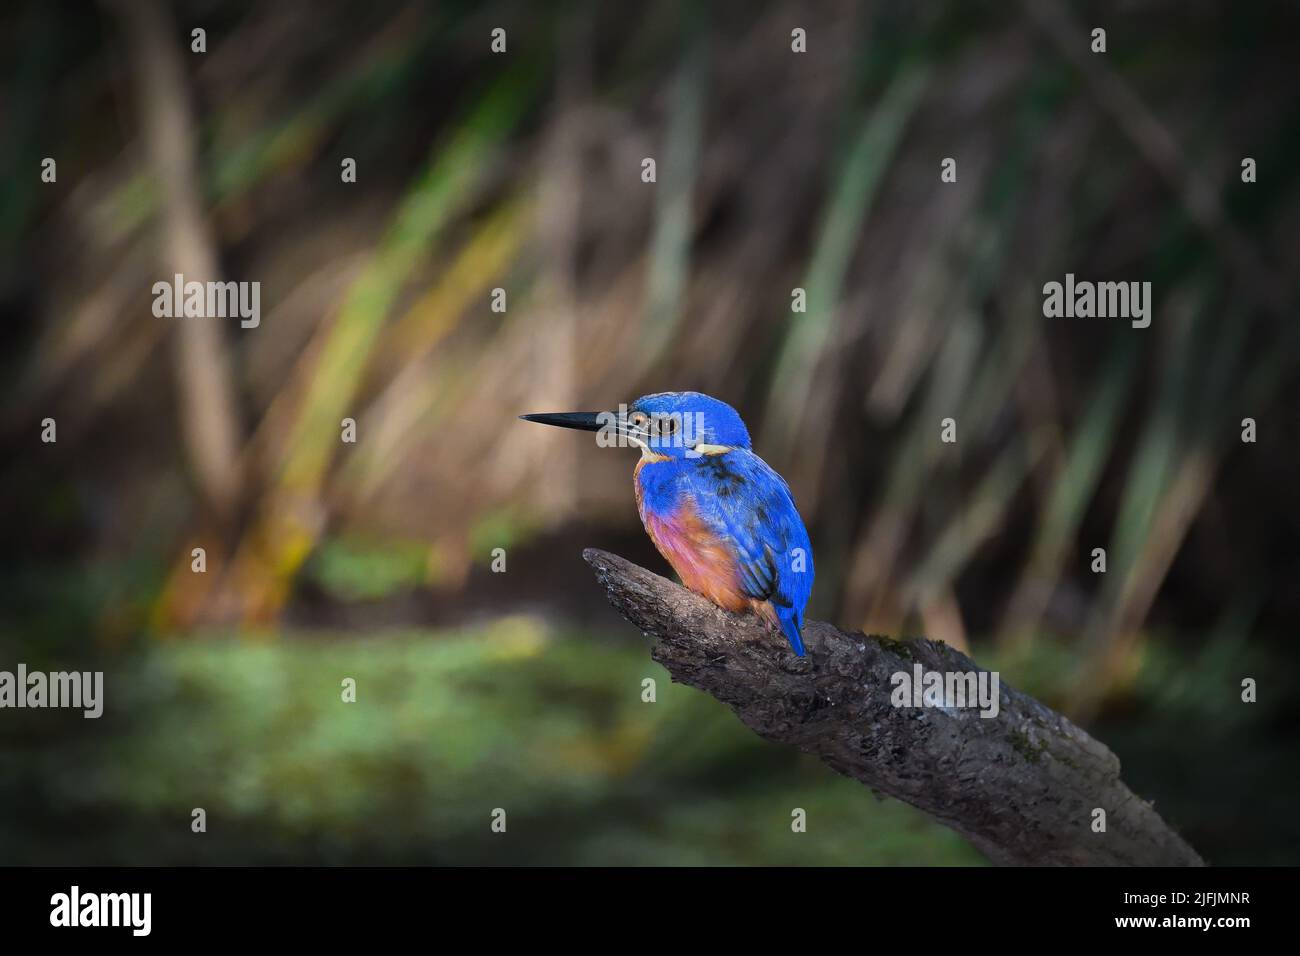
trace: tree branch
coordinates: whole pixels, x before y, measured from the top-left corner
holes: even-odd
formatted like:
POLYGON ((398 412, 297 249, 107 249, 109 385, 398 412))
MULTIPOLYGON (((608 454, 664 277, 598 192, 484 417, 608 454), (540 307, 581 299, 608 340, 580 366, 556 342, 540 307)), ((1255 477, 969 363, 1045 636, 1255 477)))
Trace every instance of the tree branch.
POLYGON ((807 622, 803 636, 809 654, 801 660, 756 617, 729 613, 664 578, 607 552, 588 548, 583 554, 607 592, 612 606, 655 641, 651 654, 677 681, 698 688, 730 706, 745 725, 763 737, 815 754, 836 771, 914 806, 961 834, 995 863, 1075 865, 1204 865, 1197 853, 1119 779, 1119 761, 1111 751, 1055 711, 1002 683, 998 716, 982 719, 977 708, 896 707, 891 704, 891 675, 922 665, 927 672, 981 672, 969 658, 945 645, 924 639, 901 641, 842 631, 825 622, 807 622), (1105 809, 1106 832, 1092 831, 1095 808, 1105 809))

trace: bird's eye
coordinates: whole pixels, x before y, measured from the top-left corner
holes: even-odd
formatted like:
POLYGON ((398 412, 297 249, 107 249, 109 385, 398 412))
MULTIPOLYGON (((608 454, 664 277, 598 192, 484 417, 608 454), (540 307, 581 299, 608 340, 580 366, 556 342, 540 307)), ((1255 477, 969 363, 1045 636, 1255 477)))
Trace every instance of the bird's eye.
POLYGON ((667 415, 660 418, 658 424, 660 434, 665 435, 673 435, 678 429, 681 421, 675 416, 671 415, 667 415))

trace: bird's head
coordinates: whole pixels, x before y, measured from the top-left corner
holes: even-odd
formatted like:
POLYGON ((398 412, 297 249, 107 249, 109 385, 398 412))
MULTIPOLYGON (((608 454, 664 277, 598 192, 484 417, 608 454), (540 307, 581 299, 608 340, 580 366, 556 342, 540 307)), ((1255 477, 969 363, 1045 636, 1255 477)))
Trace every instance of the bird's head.
POLYGON ((698 392, 664 392, 644 396, 615 411, 528 414, 521 416, 524 420, 596 432, 598 444, 605 446, 634 446, 640 448, 644 457, 654 460, 681 458, 689 459, 724 452, 733 448, 750 449, 750 437, 742 419, 732 407, 723 402, 698 392))

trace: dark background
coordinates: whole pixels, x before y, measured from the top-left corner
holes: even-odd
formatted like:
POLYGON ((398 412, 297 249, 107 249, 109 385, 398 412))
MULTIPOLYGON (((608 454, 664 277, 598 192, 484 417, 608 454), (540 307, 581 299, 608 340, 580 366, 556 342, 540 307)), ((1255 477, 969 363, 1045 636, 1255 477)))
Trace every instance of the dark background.
POLYGON ((1291 3, 290 3, 19 3, 0 11, 0 332, 4 361, 0 669, 104 669, 107 713, 0 710, 0 863, 981 863, 943 827, 748 733, 721 704, 668 681, 637 633, 605 606, 579 552, 598 545, 664 571, 638 524, 629 481, 635 455, 516 420, 519 412, 609 408, 649 391, 695 388, 731 402, 749 422, 757 451, 789 479, 814 541, 818 575, 810 613, 854 628, 943 639, 1085 725, 1121 756, 1126 778, 1213 863, 1300 863, 1296 747, 1297 293, 1300 11, 1291 3), (174 275, 261 282, 261 324, 154 317, 151 286, 174 275), (1154 321, 1044 318, 1041 286, 1070 272, 1087 281, 1151 281, 1154 321), (790 833, 791 808, 808 810, 808 833, 790 833), (488 832, 495 807, 509 812, 507 835, 488 832), (1240 702, 1244 677, 1259 681, 1259 703, 1240 702), (358 703, 340 702, 342 678, 357 679, 358 703), (1096 26, 1108 30, 1105 55, 1087 49, 1096 26), (190 832, 192 808, 207 810, 208 833, 190 832), (940 420, 952 416, 959 441, 940 443, 940 420), (191 572, 191 548, 206 548, 207 573, 191 572), (939 181, 943 158, 957 159, 957 183, 939 181), (339 441, 342 418, 356 419, 357 443, 339 441), (1258 182, 1241 182, 1242 157, 1257 160, 1258 182), (807 313, 791 313, 792 288, 807 290, 807 313), (339 181, 344 157, 357 160, 357 183, 339 181), (657 183, 641 182, 642 158, 656 158, 657 183), (57 159, 57 183, 40 181, 43 158, 57 159), (507 30, 507 52, 489 51, 494 27, 507 30), (1090 570, 1094 547, 1107 548, 1106 574, 1090 570), (56 419, 58 443, 40 442, 44 418, 56 419), (807 53, 791 52, 792 29, 807 30, 807 53), (656 703, 641 702, 643 678, 657 679, 656 703), (207 52, 190 51, 193 28, 206 29, 207 52))

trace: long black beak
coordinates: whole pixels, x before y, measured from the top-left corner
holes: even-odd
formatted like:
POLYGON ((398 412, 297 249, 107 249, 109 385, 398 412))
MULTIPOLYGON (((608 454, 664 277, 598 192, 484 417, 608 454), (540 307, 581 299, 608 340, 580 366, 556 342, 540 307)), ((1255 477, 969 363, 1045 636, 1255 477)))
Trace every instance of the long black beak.
POLYGON ((550 413, 528 414, 519 416, 522 420, 561 427, 590 431, 598 431, 614 420, 609 413, 583 412, 571 412, 569 413, 550 413))

